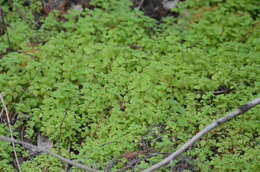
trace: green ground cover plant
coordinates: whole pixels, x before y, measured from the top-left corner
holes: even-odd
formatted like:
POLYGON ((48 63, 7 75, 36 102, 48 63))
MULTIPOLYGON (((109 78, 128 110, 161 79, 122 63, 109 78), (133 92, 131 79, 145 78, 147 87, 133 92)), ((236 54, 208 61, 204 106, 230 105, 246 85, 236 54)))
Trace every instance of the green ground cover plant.
MULTIPOLYGON (((105 169, 113 161, 112 171, 124 168, 131 160, 129 153, 138 152, 139 163, 135 165, 135 170, 140 171, 161 160, 166 154, 174 151, 183 143, 212 121, 252 99, 260 96, 260 12, 258 0, 223 1, 219 0, 189 0, 179 3, 175 11, 179 13, 178 17, 165 17, 159 22, 145 15, 141 11, 131 8, 131 1, 123 0, 91 1, 92 9, 86 9, 82 12, 72 10, 62 16, 55 10, 47 16, 40 16, 35 23, 35 13, 39 12, 41 4, 37 1, 31 1, 32 6, 25 8, 20 0, 13 0, 12 10, 1 0, 6 26, 0 37, 0 92, 4 93, 6 103, 10 112, 15 139, 26 139, 35 144, 39 134, 46 136, 53 142, 52 150, 68 158, 73 159, 98 169, 105 169), (225 94, 217 95, 217 91, 230 90, 225 94)), ((260 170, 259 160, 260 154, 259 119, 260 108, 256 108, 245 115, 211 132, 175 162, 160 170, 169 172, 184 160, 189 161, 189 171, 241 171, 256 172, 260 170)), ((17 146, 18 155, 26 160, 21 165, 23 171, 41 171, 58 172, 64 170, 66 165, 44 154, 32 158, 25 148, 17 146)), ((11 144, 0 142, 0 171, 15 171, 11 144)), ((10 135, 2 115, 0 126, 0 135, 10 135)), ((81 171, 72 166, 72 172, 81 171)))

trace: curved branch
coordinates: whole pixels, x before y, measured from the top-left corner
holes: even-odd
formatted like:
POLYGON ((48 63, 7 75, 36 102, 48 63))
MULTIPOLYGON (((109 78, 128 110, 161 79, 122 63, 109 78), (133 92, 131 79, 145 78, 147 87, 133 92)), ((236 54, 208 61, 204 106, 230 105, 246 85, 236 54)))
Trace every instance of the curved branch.
POLYGON ((9 137, 3 136, 0 135, 0 140, 7 142, 9 142, 19 144, 25 146, 27 148, 35 150, 39 152, 43 152, 48 154, 62 161, 71 165, 87 171, 92 172, 98 172, 98 170, 96 170, 81 164, 71 160, 65 158, 55 153, 45 149, 31 144, 26 142, 20 141, 17 140, 9 137))
POLYGON ((169 163, 173 160, 177 158, 180 154, 184 152, 195 143, 202 137, 208 133, 215 128, 228 121, 236 117, 237 116, 246 112, 250 109, 254 107, 259 104, 260 104, 260 98, 257 98, 247 104, 241 106, 235 111, 231 113, 230 113, 224 117, 217 120, 206 127, 194 136, 187 142, 176 151, 160 162, 143 171, 144 172, 150 172, 154 171, 159 168, 169 163))

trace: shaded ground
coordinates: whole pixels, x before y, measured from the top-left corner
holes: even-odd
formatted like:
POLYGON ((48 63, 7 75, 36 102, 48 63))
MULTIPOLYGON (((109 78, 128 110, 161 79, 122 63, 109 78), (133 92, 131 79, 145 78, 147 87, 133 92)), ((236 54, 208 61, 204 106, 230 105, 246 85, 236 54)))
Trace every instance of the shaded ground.
MULTIPOLYGON (((131 0, 133 4, 133 8, 136 8, 143 11, 145 15, 149 16, 152 18, 159 20, 167 16, 174 16, 174 17, 178 16, 178 12, 172 12, 170 8, 174 8, 177 3, 179 3, 179 0, 172 1, 172 0, 169 1, 165 0, 131 0)), ((75 9, 82 10, 85 8, 96 8, 90 5, 91 0, 42 0, 42 13, 45 15, 54 10, 57 10, 64 14, 69 9, 75 9)), ((25 0, 24 2, 24 6, 27 7, 31 5, 31 4, 30 0, 25 0)), ((11 0, 9 3, 11 9, 11 0)))

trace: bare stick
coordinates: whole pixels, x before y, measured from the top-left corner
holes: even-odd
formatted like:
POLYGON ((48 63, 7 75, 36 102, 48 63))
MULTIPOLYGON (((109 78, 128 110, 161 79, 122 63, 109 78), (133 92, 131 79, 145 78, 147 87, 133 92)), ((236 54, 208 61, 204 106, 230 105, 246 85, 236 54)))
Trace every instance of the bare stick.
POLYGON ((231 113, 230 113, 224 117, 217 120, 206 127, 201 131, 194 136, 187 142, 182 146, 175 152, 171 154, 166 158, 160 162, 143 171, 144 172, 150 172, 154 171, 159 168, 169 163, 175 159, 182 153, 184 152, 195 143, 202 137, 208 133, 215 128, 228 121, 236 117, 237 116, 246 112, 250 109, 254 107, 259 104, 260 104, 260 98, 257 98, 247 104, 241 106, 235 111, 231 113))
POLYGON ((15 143, 18 144, 22 145, 27 148, 33 150, 40 152, 43 152, 48 154, 64 162, 79 168, 87 171, 94 172, 98 172, 98 170, 96 170, 81 164, 71 160, 65 158, 55 153, 45 149, 41 147, 36 146, 29 143, 23 141, 19 141, 15 139, 9 137, 3 136, 0 135, 0 140, 7 142, 15 143))
POLYGON ((3 107, 0 113, 0 120, 1 118, 1 117, 4 111, 4 109, 3 107))
POLYGON ((145 0, 141 0, 140 4, 139 4, 137 8, 139 11, 142 6, 144 1, 145 0))
MULTIPOLYGON (((4 99, 2 94, 0 94, 0 97, 2 105, 6 115, 8 126, 11 138, 13 139, 13 133, 11 127, 9 115, 7 108, 5 104, 4 99)), ((12 141, 12 145, 15 158, 18 169, 19 172, 22 172, 19 162, 16 151, 15 145, 12 141)))

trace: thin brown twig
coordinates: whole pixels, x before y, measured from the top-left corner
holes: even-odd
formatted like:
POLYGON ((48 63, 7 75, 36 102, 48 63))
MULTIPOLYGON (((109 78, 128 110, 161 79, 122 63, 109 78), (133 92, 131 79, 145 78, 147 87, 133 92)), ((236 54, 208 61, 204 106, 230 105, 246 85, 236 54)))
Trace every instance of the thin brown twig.
POLYGON ((213 94, 216 96, 218 95, 231 93, 234 89, 228 88, 224 88, 223 90, 219 90, 214 92, 213 94))
POLYGON ((0 121, 2 116, 2 115, 4 111, 4 109, 3 107, 0 113, 0 121))
MULTIPOLYGON (((14 139, 13 137, 13 133, 11 127, 9 115, 8 110, 5 104, 4 99, 2 94, 0 94, 0 97, 2 105, 6 115, 8 126, 11 138, 14 139)), ((12 141, 12 146, 15 158, 15 159, 18 169, 19 172, 22 172, 19 162, 16 151, 15 145, 12 141)))
POLYGON ((91 168, 76 162, 65 158, 55 153, 40 147, 34 145, 26 142, 17 140, 9 137, 3 136, 0 135, 0 140, 7 142, 15 143, 18 144, 22 145, 27 148, 33 150, 40 152, 43 152, 48 154, 62 161, 71 165, 87 171, 94 172, 98 172, 98 170, 94 169, 91 168))
POLYGON ((235 111, 230 113, 224 117, 221 118, 212 123, 207 126, 202 130, 194 136, 176 151, 160 162, 143 171, 144 172, 151 172, 162 167, 162 166, 166 165, 175 159, 182 153, 184 152, 200 139, 202 137, 208 133, 212 130, 220 125, 229 121, 237 116, 246 112, 250 109, 254 107, 259 104, 260 104, 260 98, 256 98, 247 104, 241 106, 235 111))

